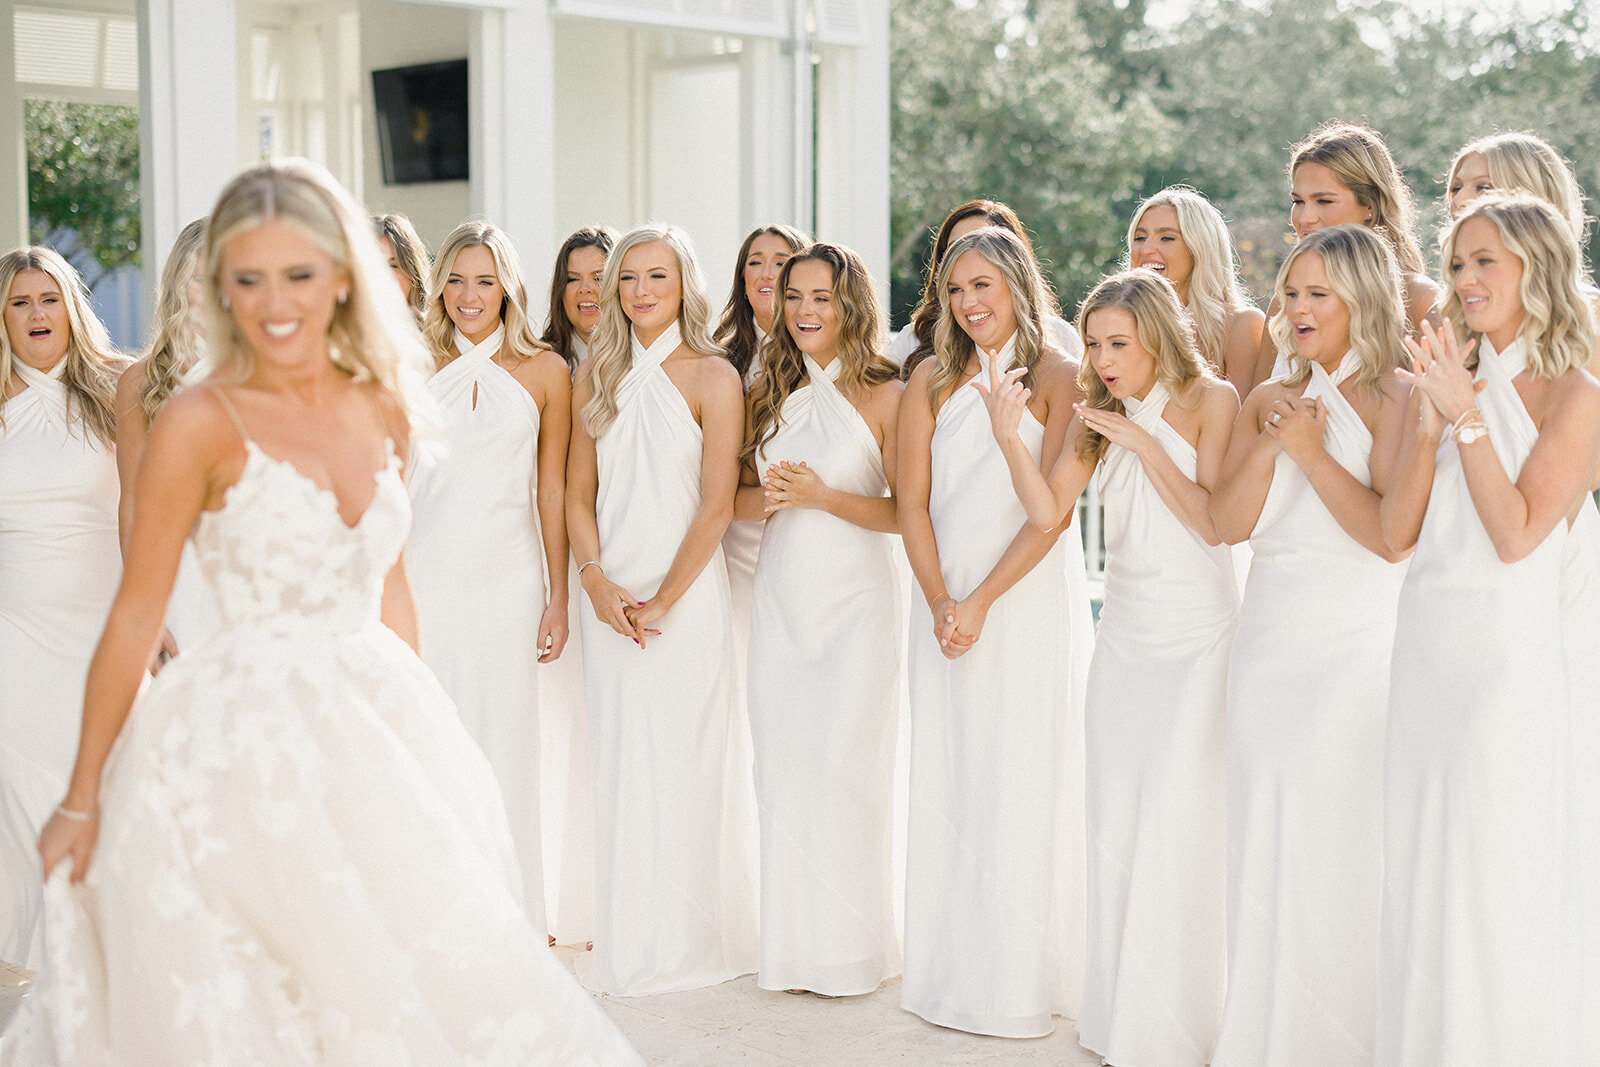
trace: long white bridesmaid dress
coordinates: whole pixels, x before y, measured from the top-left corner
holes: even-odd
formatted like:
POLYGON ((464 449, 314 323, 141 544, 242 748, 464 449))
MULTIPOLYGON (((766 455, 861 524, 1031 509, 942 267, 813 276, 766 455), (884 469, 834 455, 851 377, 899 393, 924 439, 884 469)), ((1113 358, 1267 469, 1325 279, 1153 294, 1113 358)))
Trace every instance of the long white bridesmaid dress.
POLYGON ((536 929, 546 928, 540 836, 538 695, 536 673, 538 623, 547 600, 544 553, 536 505, 539 410, 528 390, 493 360, 504 339, 504 326, 476 346, 456 330, 457 357, 430 378, 427 386, 445 414, 439 433, 416 450, 408 482, 414 516, 407 548, 407 566, 416 605, 421 656, 451 695, 467 731, 486 753, 503 795, 522 873, 524 906, 536 929))
MULTIPOLYGON (((902 1007, 942 1026, 1005 1037, 1040 1037, 1054 1029, 1053 1015, 1076 1016, 1081 993, 1085 931, 1083 706, 1073 703, 1065 545, 1059 540, 1047 556, 993 605, 976 646, 955 661, 945 659, 932 636, 932 617, 919 597, 911 621, 910 684, 912 726, 902 1007)), ((948 594, 967 596, 990 571, 1028 519, 1015 494, 980 395, 963 383, 938 412, 932 440, 932 477, 929 510, 948 594)), ((1019 430, 1037 462, 1042 447, 1044 427, 1029 413, 1019 430)), ((1014 358, 1014 340, 998 355, 1004 368, 1014 358)))
MULTIPOLYGON (((866 994, 900 970, 900 948, 892 901, 893 786, 899 704, 901 614, 892 535, 865 529, 819 510, 790 508, 768 517, 755 579, 750 654, 749 701, 761 835, 761 958, 757 984, 766 989, 800 988, 831 995, 866 994)), ((860 496, 883 496, 888 488, 879 444, 863 418, 835 384, 842 362, 821 368, 807 356, 808 381, 787 398, 774 436, 755 454, 758 472, 779 461, 805 462, 830 488, 860 496)))
MULTIPOLYGON (((1228 988, 1213 1067, 1365 1065, 1372 1063, 1383 830, 1383 746, 1395 609, 1405 565, 1387 563, 1346 534, 1287 453, 1279 453, 1265 503, 1250 539, 1253 555, 1228 674, 1228 988)), ((1303 396, 1320 398, 1328 411, 1323 441, 1328 454, 1363 484, 1370 484, 1371 433, 1337 387, 1359 368, 1352 352, 1331 375, 1314 363, 1303 396)))
MULTIPOLYGON (((757 962, 756 830, 747 725, 737 715, 726 568, 719 548, 688 590, 653 627, 663 631, 642 649, 597 619, 586 595, 581 610, 594 796, 596 897, 594 951, 579 958, 578 975, 593 990, 622 995, 642 995, 698 988, 755 971, 757 962)), ((633 339, 633 365, 618 389, 617 419, 596 442, 598 473, 597 515, 601 555, 607 578, 643 599, 655 595, 701 503, 702 430, 661 364, 681 343, 674 323, 648 349, 633 339)))
MULTIPOLYGON (((1441 441, 1429 503, 1399 605, 1385 770, 1386 828, 1377 1059, 1385 1065, 1450 1063, 1572 1065, 1584 1063, 1579 1048, 1584 916, 1592 916, 1595 902, 1581 898, 1572 775, 1573 727, 1561 614, 1561 575, 1567 528, 1562 521, 1530 555, 1515 563, 1501 563, 1470 497, 1457 444, 1441 441)), ((1511 478, 1516 480, 1539 434, 1512 382, 1527 366, 1521 339, 1499 353, 1481 338, 1477 378, 1488 385, 1476 398, 1497 457, 1511 478)))
MULTIPOLYGON (((748 722, 743 710, 748 684, 748 657, 752 618, 754 577, 762 544, 764 527, 763 522, 734 519, 729 524, 722 539, 722 550, 729 581, 732 629, 735 653, 734 668, 734 692, 741 705, 741 718, 748 722)), ((743 375, 743 387, 747 395, 762 371, 762 353, 770 337, 756 323, 756 347, 749 365, 743 375)))
MULTIPOLYGON (((581 944, 592 939, 594 886, 592 792, 583 675, 582 608, 577 563, 568 553, 569 633, 565 649, 554 662, 537 664, 539 700, 541 810, 546 902, 550 934, 560 944, 581 944)), ((580 364, 588 355, 588 345, 577 336, 571 342, 580 364)))
POLYGON ((117 525, 119 489, 114 452, 69 414, 64 358, 47 374, 14 360, 11 369, 28 386, 4 404, 0 438, 0 960, 38 966, 37 930, 41 904, 40 866, 35 844, 39 830, 63 795, 76 755, 87 670, 122 572, 117 525))
MULTIPOLYGON (((1114 443, 1106 451, 1101 474, 1107 549, 1105 595, 1090 673, 1086 710, 1089 919, 1087 971, 1078 1027, 1082 1044, 1109 1062, 1128 1067, 1201 1067, 1209 1061, 1222 1008, 1224 985, 1226 854, 1225 710, 1228 660, 1238 600, 1230 548, 1208 545, 1167 507, 1137 455, 1114 443)), ((1162 417, 1171 396, 1159 381, 1144 399, 1124 401, 1129 419, 1152 434, 1186 477, 1196 477, 1198 457, 1194 447, 1162 417)))
MULTIPOLYGON (((1561 581, 1563 631, 1570 684, 1573 773, 1582 899, 1600 903, 1600 513, 1592 496, 1587 494, 1566 538, 1561 581)), ((1584 1062, 1600 1063, 1600 906, 1584 908, 1584 952, 1591 974, 1584 982, 1584 1062)))

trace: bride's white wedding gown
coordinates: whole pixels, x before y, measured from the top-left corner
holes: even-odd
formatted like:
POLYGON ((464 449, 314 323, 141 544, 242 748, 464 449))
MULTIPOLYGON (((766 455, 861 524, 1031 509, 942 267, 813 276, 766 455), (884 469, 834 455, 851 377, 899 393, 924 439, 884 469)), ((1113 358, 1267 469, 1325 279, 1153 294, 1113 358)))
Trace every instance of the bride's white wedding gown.
POLYGON ((220 630, 173 661, 138 700, 104 773, 100 838, 83 886, 69 887, 63 862, 46 887, 47 966, 8 1034, 0 1062, 12 1067, 48 1064, 631 1064, 638 1059, 552 955, 518 906, 519 881, 506 819, 488 762, 468 737, 441 686, 408 647, 378 620, 383 583, 406 538, 410 506, 394 460, 376 476, 376 495, 353 528, 341 521, 335 497, 249 442, 247 463, 220 510, 201 514, 193 535, 198 562, 222 610, 220 630))

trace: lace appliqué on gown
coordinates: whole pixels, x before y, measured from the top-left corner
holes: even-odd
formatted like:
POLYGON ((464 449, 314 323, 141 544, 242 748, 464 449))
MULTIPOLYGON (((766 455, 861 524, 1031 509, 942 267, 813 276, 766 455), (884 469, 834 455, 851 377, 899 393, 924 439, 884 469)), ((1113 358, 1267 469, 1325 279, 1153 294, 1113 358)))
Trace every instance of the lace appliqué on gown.
POLYGON ((607 1020, 555 961, 517 906, 518 876, 502 807, 488 766, 431 673, 378 619, 383 582, 406 537, 410 508, 392 451, 369 506, 352 527, 342 522, 334 495, 250 443, 246 465, 221 510, 203 514, 194 535, 199 564, 222 610, 220 631, 172 661, 137 703, 107 766, 100 839, 84 885, 70 888, 64 863, 46 891, 48 968, 11 1030, 1 1062, 12 1064, 494 1064, 638 1062, 607 1020))

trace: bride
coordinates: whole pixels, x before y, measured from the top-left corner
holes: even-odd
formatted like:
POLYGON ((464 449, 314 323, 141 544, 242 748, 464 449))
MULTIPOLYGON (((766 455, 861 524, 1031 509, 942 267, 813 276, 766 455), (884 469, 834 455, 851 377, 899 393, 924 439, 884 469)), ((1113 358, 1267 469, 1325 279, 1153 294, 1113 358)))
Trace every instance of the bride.
POLYGON ((40 835, 46 890, 47 969, 9 1034, 3 1063, 635 1063, 636 1057, 554 959, 517 905, 519 879, 503 810, 488 767, 434 678, 415 656, 416 621, 401 555, 410 513, 401 477, 422 343, 382 265, 368 224, 348 195, 312 163, 268 163, 234 178, 215 207, 205 249, 209 378, 172 399, 155 422, 140 473, 125 576, 90 668, 79 752, 66 797, 40 835), (185 536, 192 531, 201 570, 220 601, 222 628, 165 670, 135 703, 143 667, 154 652, 185 536))

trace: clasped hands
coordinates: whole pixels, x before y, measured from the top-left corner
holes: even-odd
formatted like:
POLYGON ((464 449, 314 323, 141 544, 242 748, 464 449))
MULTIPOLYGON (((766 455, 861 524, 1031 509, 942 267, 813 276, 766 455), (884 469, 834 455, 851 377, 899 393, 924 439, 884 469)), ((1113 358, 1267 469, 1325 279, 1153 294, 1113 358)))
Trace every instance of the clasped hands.
POLYGON ((934 618, 934 633, 943 655, 953 661, 972 649, 978 640, 987 615, 987 606, 971 596, 959 602, 952 596, 946 594, 933 601, 931 607, 934 618))
POLYGON ((768 466, 762 485, 765 495, 764 512, 768 514, 788 508, 824 508, 829 487, 804 461, 796 462, 785 460, 768 466))
POLYGON ((671 607, 658 595, 646 601, 638 601, 624 588, 606 577, 599 566, 595 564, 593 576, 587 573, 580 575, 580 580, 589 596, 597 618, 622 636, 629 637, 643 650, 648 638, 660 635, 662 631, 648 625, 663 617, 671 607))
POLYGON ((1459 346, 1449 320, 1445 319, 1437 330, 1425 320, 1420 339, 1406 338, 1404 343, 1412 361, 1412 368, 1396 368, 1394 374, 1421 394, 1419 429, 1435 441, 1441 437, 1446 427, 1454 424, 1469 410, 1476 407, 1476 396, 1488 385, 1485 380, 1475 379, 1465 362, 1477 343, 1475 338, 1459 346))

